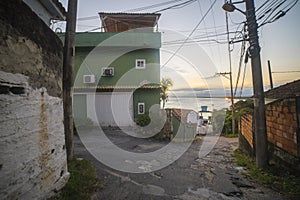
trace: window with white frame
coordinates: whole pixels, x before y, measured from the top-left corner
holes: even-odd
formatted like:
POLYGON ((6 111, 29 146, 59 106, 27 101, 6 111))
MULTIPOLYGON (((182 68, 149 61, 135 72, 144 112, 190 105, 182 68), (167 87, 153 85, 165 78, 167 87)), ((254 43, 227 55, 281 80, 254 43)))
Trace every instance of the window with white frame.
POLYGON ((135 65, 136 69, 145 69, 146 67, 146 60, 144 59, 136 59, 136 67, 135 65))
POLYGON ((138 103, 138 114, 145 114, 145 103, 138 103))

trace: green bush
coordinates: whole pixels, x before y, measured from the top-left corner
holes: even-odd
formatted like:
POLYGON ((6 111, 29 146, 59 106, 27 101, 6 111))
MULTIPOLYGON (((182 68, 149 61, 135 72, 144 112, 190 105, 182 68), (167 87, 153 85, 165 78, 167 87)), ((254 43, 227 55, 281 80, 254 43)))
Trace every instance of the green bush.
POLYGON ((149 115, 145 114, 141 115, 139 115, 136 121, 136 124, 142 127, 149 125, 150 121, 151 121, 149 115))

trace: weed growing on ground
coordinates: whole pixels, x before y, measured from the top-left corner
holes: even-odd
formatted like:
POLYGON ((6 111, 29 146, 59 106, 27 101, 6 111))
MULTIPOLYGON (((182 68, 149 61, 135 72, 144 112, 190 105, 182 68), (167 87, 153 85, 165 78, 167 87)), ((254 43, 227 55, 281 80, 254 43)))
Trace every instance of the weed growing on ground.
POLYGON ((71 175, 67 183, 58 196, 51 198, 51 200, 75 200, 90 199, 93 194, 100 188, 100 186, 96 172, 93 166, 90 161, 84 160, 77 160, 75 159, 69 163, 68 164, 68 171, 69 171, 71 175))
POLYGON ((275 190, 285 194, 289 197, 293 199, 295 198, 295 199, 300 196, 300 177, 290 174, 288 170, 284 169, 280 169, 277 167, 270 167, 266 170, 262 170, 262 169, 256 167, 255 162, 255 160, 249 156, 245 155, 240 149, 236 149, 238 150, 235 150, 233 156, 234 154, 235 161, 238 165, 243 167, 247 170, 244 174, 248 176, 262 184, 264 184, 270 187, 275 190))
POLYGON ((228 134, 222 134, 220 135, 226 138, 237 138, 238 136, 238 134, 235 134, 232 133, 228 134))

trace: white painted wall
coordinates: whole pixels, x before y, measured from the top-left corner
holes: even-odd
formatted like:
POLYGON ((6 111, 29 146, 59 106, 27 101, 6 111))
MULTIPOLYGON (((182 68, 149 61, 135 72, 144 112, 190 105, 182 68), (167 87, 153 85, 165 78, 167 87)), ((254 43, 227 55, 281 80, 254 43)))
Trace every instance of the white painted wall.
POLYGON ((198 119, 198 115, 197 112, 193 111, 192 111, 188 113, 187 118, 187 123, 197 123, 198 119))
POLYGON ((25 94, 15 94, 11 93, 5 94, 0 94, 0 108, 1 112, 0 119, 0 188, 0 199, 45 199, 50 196, 53 192, 62 188, 65 184, 69 176, 67 169, 63 120, 63 107, 62 100, 58 98, 49 96, 45 90, 46 89, 34 90, 28 87, 27 77, 20 74, 16 75, 0 71, 0 88, 25 87, 25 94))
POLYGON ((87 117, 93 120, 97 125, 98 121, 101 126, 133 126, 133 97, 131 92, 113 92, 115 93, 87 94, 87 117))

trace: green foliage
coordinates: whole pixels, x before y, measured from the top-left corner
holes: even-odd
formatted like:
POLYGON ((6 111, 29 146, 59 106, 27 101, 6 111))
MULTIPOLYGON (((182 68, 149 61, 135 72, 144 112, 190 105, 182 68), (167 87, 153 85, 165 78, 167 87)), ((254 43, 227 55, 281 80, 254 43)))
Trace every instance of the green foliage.
POLYGON ((136 121, 136 124, 142 127, 147 126, 150 122, 151 121, 149 116, 148 114, 144 114, 142 115, 138 115, 138 117, 136 121))
POLYGON ((84 160, 74 160, 68 163, 68 171, 69 171, 71 175, 68 181, 68 182, 62 190, 59 196, 51 198, 53 200, 72 200, 91 199, 91 197, 100 187, 100 186, 96 172, 90 161, 84 160))
POLYGON ((291 198, 295 198, 300 196, 300 177, 298 176, 291 175, 288 170, 282 168, 280 169, 275 167, 271 167, 270 166, 268 170, 263 170, 259 168, 256 167, 254 159, 248 156, 241 151, 242 150, 237 149, 234 153, 233 155, 235 159, 235 162, 240 166, 242 166, 247 169, 246 175, 257 181, 262 184, 269 185, 267 186, 271 187, 276 190, 284 193, 291 198))
POLYGON ((223 134, 221 135, 227 138, 237 138, 238 136, 238 134, 234 134, 231 133, 227 134, 223 134))
MULTIPOLYGON (((238 121, 241 116, 245 114, 250 113, 253 111, 253 101, 252 99, 248 99, 246 100, 241 100, 235 103, 234 105, 235 115, 234 113, 235 124, 235 128, 237 131, 238 127, 238 121)), ((224 134, 228 134, 232 133, 232 116, 231 109, 227 109, 226 111, 226 115, 224 125, 222 132, 224 134)))
POLYGON ((161 82, 160 83, 161 90, 160 93, 160 97, 163 102, 163 109, 165 106, 166 101, 167 103, 168 97, 167 93, 173 85, 173 83, 172 79, 168 78, 162 78, 161 82))

